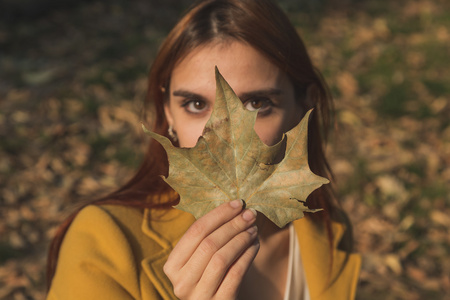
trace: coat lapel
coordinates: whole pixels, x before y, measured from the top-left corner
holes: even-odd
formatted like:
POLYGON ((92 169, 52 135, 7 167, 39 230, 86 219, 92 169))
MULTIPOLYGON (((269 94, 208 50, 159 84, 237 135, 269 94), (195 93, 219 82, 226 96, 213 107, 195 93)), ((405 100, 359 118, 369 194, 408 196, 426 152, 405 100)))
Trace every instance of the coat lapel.
MULTIPOLYGON (((346 230, 345 225, 332 221, 333 243, 331 249, 327 238, 326 231, 324 227, 314 222, 309 218, 303 218, 294 222, 294 226, 298 237, 303 265, 305 270, 306 279, 312 300, 339 299, 354 299, 361 261, 360 255, 338 250, 338 244, 346 230)), ((163 271, 163 267, 172 249, 189 227, 195 220, 191 214, 175 209, 167 210, 145 210, 142 228, 143 233, 157 243, 159 248, 140 262, 145 272, 163 298, 168 300, 177 298, 174 294, 172 285, 163 271)))
POLYGON ((172 209, 161 211, 163 210, 145 210, 142 227, 142 231, 159 245, 159 249, 153 252, 147 257, 142 260, 141 264, 145 272, 163 298, 168 300, 173 299, 177 299, 173 292, 173 288, 171 283, 163 271, 163 267, 168 257, 174 246, 189 227, 195 220, 193 216, 180 210, 172 209))
POLYGON ((333 241, 332 247, 330 247, 325 228, 319 224, 315 223, 309 218, 304 218, 294 222, 294 226, 298 237, 299 245, 307 283, 312 300, 324 299, 354 299, 361 261, 360 256, 354 253, 349 253, 338 249, 338 245, 346 229, 345 225, 332 221, 333 241))

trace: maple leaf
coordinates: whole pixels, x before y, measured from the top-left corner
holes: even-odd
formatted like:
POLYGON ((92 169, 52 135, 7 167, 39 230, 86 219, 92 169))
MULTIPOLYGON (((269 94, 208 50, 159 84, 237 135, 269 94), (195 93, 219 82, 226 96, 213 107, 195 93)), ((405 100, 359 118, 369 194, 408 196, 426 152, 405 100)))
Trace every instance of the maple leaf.
POLYGON ((169 176, 163 179, 180 195, 180 203, 175 207, 190 213, 199 218, 222 203, 236 199, 243 199, 248 207, 259 211, 281 228, 290 222, 304 216, 304 211, 315 213, 316 209, 309 209, 305 204, 306 199, 311 192, 329 181, 312 173, 308 165, 307 142, 308 122, 311 111, 307 112, 303 119, 296 127, 284 134, 282 140, 274 146, 268 146, 261 141, 254 129, 258 111, 248 111, 216 68, 216 98, 210 118, 207 122, 202 134, 193 148, 174 147, 168 138, 149 131, 143 126, 144 131, 159 142, 167 152, 169 163, 169 176), (284 154, 282 160, 278 162, 280 154, 284 154))

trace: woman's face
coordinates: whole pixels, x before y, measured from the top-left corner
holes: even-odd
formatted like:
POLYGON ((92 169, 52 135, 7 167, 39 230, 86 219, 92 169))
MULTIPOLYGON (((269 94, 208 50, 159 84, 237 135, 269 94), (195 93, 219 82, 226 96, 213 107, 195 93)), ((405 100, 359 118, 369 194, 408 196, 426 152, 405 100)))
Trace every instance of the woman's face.
POLYGON ((202 133, 204 127, 212 111, 215 99, 215 65, 218 69, 248 110, 260 109, 254 128, 261 140, 268 145, 273 145, 281 139, 283 132, 287 132, 298 123, 304 113, 295 99, 293 86, 286 74, 251 47, 241 42, 234 41, 230 43, 223 43, 211 44, 195 49, 175 67, 171 75, 169 100, 165 106, 165 111, 168 122, 176 133, 181 147, 193 147, 202 133))

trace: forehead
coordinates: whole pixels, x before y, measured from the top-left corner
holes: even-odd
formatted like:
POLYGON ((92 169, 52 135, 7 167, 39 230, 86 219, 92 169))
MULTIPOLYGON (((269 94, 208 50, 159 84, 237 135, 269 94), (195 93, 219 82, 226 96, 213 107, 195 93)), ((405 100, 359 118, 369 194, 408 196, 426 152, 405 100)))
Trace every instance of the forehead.
POLYGON ((199 92, 202 90, 215 90, 215 80, 214 67, 217 66, 220 72, 231 86, 237 93, 246 91, 250 89, 260 89, 279 86, 286 77, 277 66, 270 62, 266 57, 249 45, 236 41, 229 41, 218 43, 211 43, 197 48, 192 51, 181 61, 177 64, 172 73, 171 80, 171 90, 188 89, 195 92, 199 92))

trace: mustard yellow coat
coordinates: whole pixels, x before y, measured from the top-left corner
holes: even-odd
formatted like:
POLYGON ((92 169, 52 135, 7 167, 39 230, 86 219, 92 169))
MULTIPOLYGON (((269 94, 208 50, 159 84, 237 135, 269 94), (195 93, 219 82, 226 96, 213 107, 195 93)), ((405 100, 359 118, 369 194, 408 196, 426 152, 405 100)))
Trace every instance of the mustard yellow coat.
MULTIPOLYGON (((62 244, 56 272, 47 299, 51 300, 126 299, 175 299, 171 283, 163 272, 163 266, 174 246, 194 220, 190 214, 174 209, 164 211, 142 210, 120 206, 106 205, 104 206, 88 206, 79 213, 70 227, 62 244)), ((330 260, 330 249, 325 230, 307 218, 293 222, 299 241, 306 278, 310 292, 311 300, 340 299, 354 299, 360 266, 360 255, 346 253, 336 248, 345 230, 341 223, 333 223, 334 237, 332 266, 330 260)))

